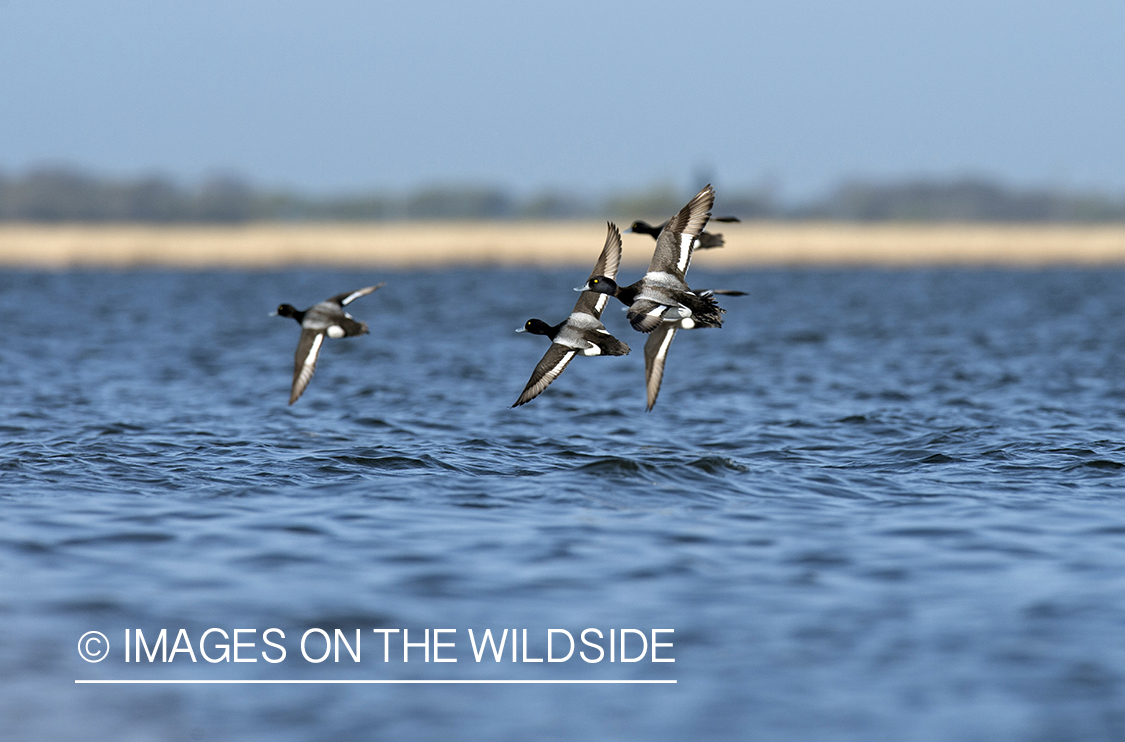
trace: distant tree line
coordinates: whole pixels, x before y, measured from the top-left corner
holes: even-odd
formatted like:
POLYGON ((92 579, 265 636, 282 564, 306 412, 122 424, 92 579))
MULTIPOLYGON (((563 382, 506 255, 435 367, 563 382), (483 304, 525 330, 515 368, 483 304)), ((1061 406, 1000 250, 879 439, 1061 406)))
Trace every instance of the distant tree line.
POLYGON ((841 186, 823 201, 793 210, 790 217, 860 221, 1013 222, 1104 222, 1125 220, 1125 198, 1112 198, 1102 194, 1085 194, 1046 190, 1017 190, 979 179, 962 179, 950 182, 921 181, 889 184, 851 183, 841 186))
MULTIPOLYGON (((669 186, 597 200, 566 193, 543 193, 521 200, 498 188, 459 186, 427 188, 406 194, 373 194, 318 198, 292 192, 258 189, 235 177, 214 178, 196 187, 184 187, 167 178, 156 176, 120 180, 98 177, 67 168, 41 168, 12 178, 0 173, 0 221, 53 222, 234 223, 257 221, 316 221, 530 219, 612 218, 627 222, 637 218, 662 219, 675 212, 689 195, 669 186)), ((982 179, 886 183, 848 182, 821 199, 798 205, 781 205, 769 192, 722 192, 715 215, 732 215, 745 219, 950 222, 957 221, 1013 222, 1098 222, 1125 221, 1125 199, 1094 193, 1013 189, 982 179)))

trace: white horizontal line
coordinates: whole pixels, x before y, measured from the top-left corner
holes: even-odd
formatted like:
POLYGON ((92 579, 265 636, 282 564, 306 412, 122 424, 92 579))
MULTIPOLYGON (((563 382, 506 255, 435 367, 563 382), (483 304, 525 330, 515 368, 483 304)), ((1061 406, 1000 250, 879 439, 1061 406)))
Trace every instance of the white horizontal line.
POLYGON ((340 679, 313 680, 281 679, 272 680, 264 679, 218 680, 202 679, 188 680, 144 679, 91 679, 87 680, 75 679, 75 684, 676 684, 678 680, 670 679, 648 680, 601 680, 597 679, 583 680, 525 680, 507 679, 491 680, 469 679, 361 679, 356 680, 340 679))

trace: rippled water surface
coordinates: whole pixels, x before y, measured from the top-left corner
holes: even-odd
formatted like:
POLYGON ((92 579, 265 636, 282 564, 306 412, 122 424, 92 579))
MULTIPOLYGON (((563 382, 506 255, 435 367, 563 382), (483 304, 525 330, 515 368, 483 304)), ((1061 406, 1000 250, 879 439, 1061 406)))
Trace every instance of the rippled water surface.
POLYGON ((660 401, 645 414, 642 341, 612 304, 605 323, 635 350, 626 358, 578 358, 541 398, 510 410, 547 341, 512 332, 532 315, 556 323, 569 312, 584 271, 471 270, 397 273, 5 272, 0 278, 4 328, 0 354, 0 719, 14 739, 451 739, 1059 740, 1125 738, 1125 275, 1124 271, 693 271, 693 285, 746 289, 749 297, 725 297, 725 328, 681 333, 674 343, 660 401), (547 629, 672 629, 671 663, 474 662, 466 631, 529 629, 529 656, 543 656, 547 629), (124 631, 186 630, 193 643, 211 627, 259 630, 277 626, 287 634, 288 658, 280 663, 124 662, 124 631), (268 314, 282 300, 302 306, 381 279, 387 287, 349 307, 372 334, 326 344, 314 382, 296 406, 286 406, 298 327, 268 314), (676 685, 75 685, 75 679, 676 679, 676 685), (383 660, 383 644, 372 628, 450 629, 457 663, 383 660), (296 644, 309 627, 364 633, 362 661, 306 662, 296 644), (77 638, 90 629, 105 632, 113 648, 107 661, 90 665, 76 654, 77 638))

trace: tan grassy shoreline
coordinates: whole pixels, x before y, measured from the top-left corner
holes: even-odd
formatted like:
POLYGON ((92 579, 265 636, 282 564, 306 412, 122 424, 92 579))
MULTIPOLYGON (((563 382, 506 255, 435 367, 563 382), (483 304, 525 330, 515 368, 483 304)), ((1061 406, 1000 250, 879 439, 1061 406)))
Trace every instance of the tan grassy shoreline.
MULTIPOLYGON (((434 223, 296 224, 256 224, 237 226, 55 225, 0 224, 0 266, 63 269, 73 267, 105 267, 262 268, 298 265, 353 267, 420 267, 463 264, 520 265, 589 265, 604 242, 605 225, 601 222, 434 223)), ((843 223, 754 223, 718 225, 728 245, 698 255, 699 264, 711 267, 850 265, 914 266, 919 265, 1021 266, 1125 264, 1125 225, 1074 226, 1070 225, 874 225, 843 223)), ((624 260, 631 265, 644 265, 651 256, 653 240, 641 235, 625 235, 624 260)))

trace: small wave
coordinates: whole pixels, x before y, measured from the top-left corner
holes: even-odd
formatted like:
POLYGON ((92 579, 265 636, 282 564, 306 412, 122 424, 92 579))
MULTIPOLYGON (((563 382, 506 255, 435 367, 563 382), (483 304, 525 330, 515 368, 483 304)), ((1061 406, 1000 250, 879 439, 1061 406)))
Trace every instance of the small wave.
POLYGON ((817 331, 797 331, 787 335, 785 339, 788 343, 795 344, 821 344, 825 342, 827 338, 825 334, 817 331))
POLYGON ((962 537, 970 535, 972 531, 965 529, 957 528, 935 527, 909 527, 890 529, 882 531, 882 535, 899 537, 920 538, 939 538, 962 537))
POLYGON ((713 543, 714 539, 706 535, 695 533, 670 533, 662 536, 663 541, 670 544, 706 544, 713 543))
POLYGON ((1093 535, 1109 535, 1114 536, 1125 535, 1125 525, 1117 525, 1113 526, 1108 526, 1093 528, 1085 531, 1086 534, 1093 535))
POLYGON ((629 475, 655 472, 657 468, 642 464, 630 458, 609 456, 578 466, 576 471, 598 474, 629 475))
POLYGON ((322 558, 305 553, 271 552, 266 552, 230 560, 234 564, 243 565, 253 567, 258 567, 271 570, 288 565, 301 564, 320 564, 324 562, 322 558))
POLYGON ((123 605, 113 600, 101 599, 92 599, 88 600, 77 600, 56 602, 48 607, 51 612, 63 614, 98 614, 118 612, 123 610, 123 605))
POLYGON ((269 525, 258 526, 258 530, 291 533, 299 535, 322 536, 329 535, 329 532, 323 529, 303 524, 269 524, 269 525))
POLYGON ((822 551, 808 551, 786 559, 787 563, 809 566, 825 567, 844 566, 852 564, 853 560, 844 555, 837 553, 822 551))
POLYGON ((688 463, 688 466, 698 469, 711 474, 740 473, 745 473, 751 471, 749 468, 729 458, 714 456, 707 456, 688 463))
POLYGON ((1082 462, 1070 468, 1071 470, 1090 469, 1105 471, 1117 471, 1125 467, 1125 464, 1116 461, 1105 459, 1097 459, 1082 462))
POLYGON ((87 431, 99 436, 118 435, 122 435, 132 433, 144 432, 148 429, 143 426, 122 422, 101 426, 93 427, 87 431))
POLYGON ((471 438, 461 442, 459 447, 476 450, 486 450, 491 451, 496 448, 496 442, 481 438, 471 438))
POLYGON ((359 417, 352 420, 357 424, 365 427, 374 428, 381 428, 392 429, 396 426, 394 426, 382 419, 371 417, 359 417))
POLYGON ((127 532, 80 538, 67 539, 61 542, 61 546, 75 546, 105 544, 147 544, 171 541, 177 537, 173 534, 160 532, 127 532))
POLYGON ((419 458, 397 455, 377 456, 341 455, 332 457, 335 461, 383 471, 422 470, 430 470, 459 471, 458 467, 427 455, 419 458))
POLYGON ((621 418, 632 417, 631 415, 619 408, 615 407, 609 407, 592 411, 578 415, 577 420, 584 423, 598 423, 608 418, 621 418))

